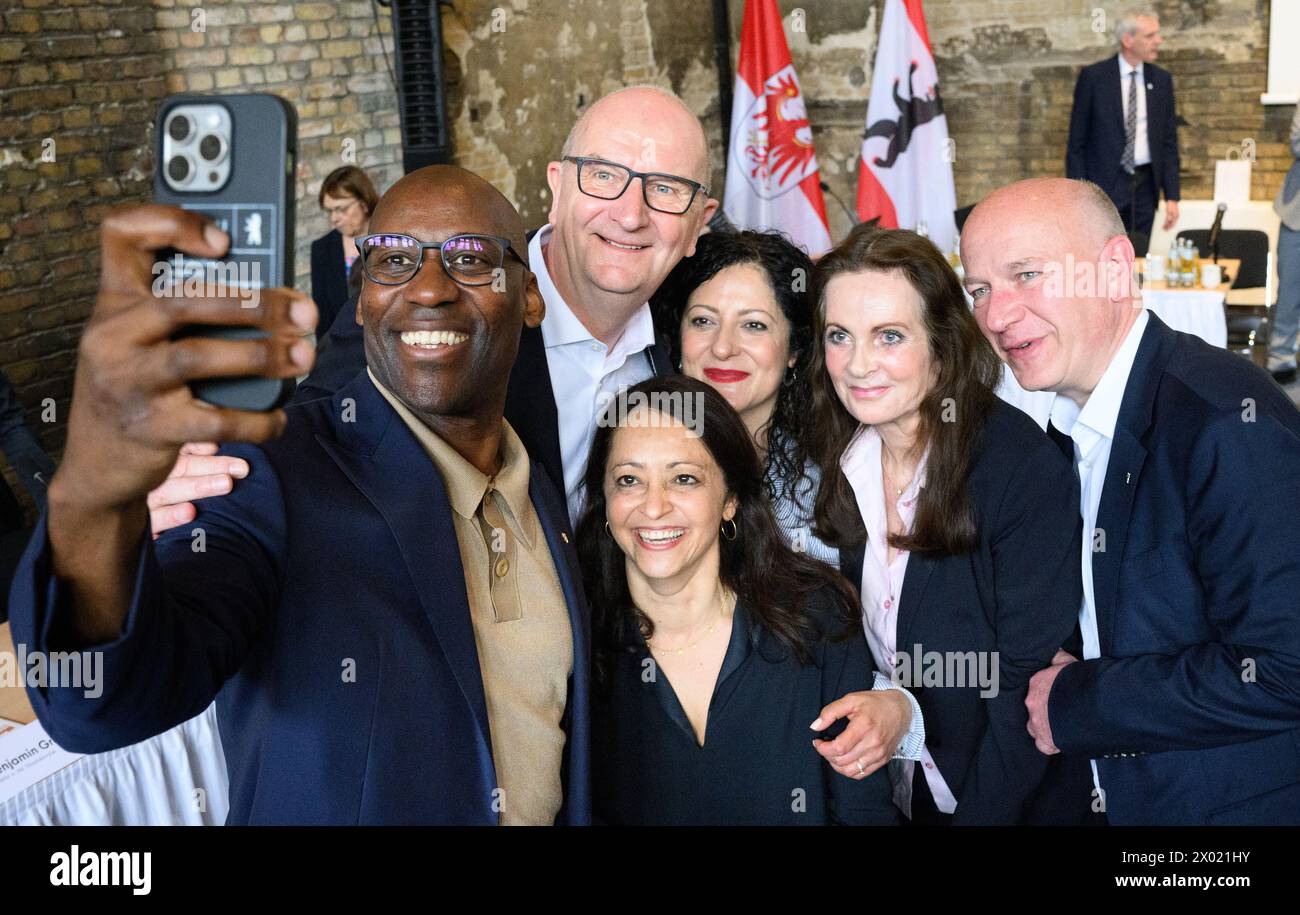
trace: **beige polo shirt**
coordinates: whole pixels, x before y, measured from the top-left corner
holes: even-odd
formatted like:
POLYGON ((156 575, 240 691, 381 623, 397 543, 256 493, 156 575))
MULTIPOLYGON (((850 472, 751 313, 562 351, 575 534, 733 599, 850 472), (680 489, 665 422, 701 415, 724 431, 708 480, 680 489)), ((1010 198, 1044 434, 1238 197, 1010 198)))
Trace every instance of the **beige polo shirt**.
POLYGON ((503 418, 502 467, 493 479, 485 476, 428 427, 370 373, 371 380, 416 437, 442 477, 448 493, 463 569, 486 701, 502 825, 551 825, 562 803, 561 765, 565 739, 560 723, 567 703, 567 682, 573 666, 572 634, 567 606, 554 564, 528 491, 530 462, 520 438, 503 418), (488 497, 485 515, 497 524, 480 522, 479 506, 488 497))

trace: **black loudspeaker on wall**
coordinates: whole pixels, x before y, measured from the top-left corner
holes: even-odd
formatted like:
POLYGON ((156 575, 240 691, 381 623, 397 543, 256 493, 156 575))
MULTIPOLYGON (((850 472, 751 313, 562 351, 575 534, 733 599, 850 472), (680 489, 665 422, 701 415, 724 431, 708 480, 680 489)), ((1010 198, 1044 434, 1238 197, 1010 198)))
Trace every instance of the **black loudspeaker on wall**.
POLYGON ((451 143, 448 128, 443 67, 443 43, 439 0, 375 0, 379 5, 390 8, 396 62, 395 75, 401 119, 404 171, 409 172, 427 165, 449 163, 452 159, 451 143))

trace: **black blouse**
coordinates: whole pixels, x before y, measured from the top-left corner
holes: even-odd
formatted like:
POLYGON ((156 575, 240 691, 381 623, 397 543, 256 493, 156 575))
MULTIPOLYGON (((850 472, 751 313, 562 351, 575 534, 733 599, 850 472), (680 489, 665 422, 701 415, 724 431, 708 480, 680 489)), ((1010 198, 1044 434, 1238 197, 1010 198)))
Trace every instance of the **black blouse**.
MULTIPOLYGON (((614 655, 608 683, 593 693, 593 774, 596 822, 617 825, 843 825, 896 824, 897 817, 885 768, 860 781, 837 774, 815 750, 810 725, 825 705, 849 692, 871 690, 874 670, 861 628, 853 626, 846 639, 838 636, 845 626, 831 621, 834 593, 824 589, 811 596, 807 610, 821 633, 811 645, 809 665, 804 666, 764 631, 743 602, 736 605, 730 640, 709 705, 704 746, 700 745, 674 690, 639 636, 634 650, 614 655)), ((839 734, 842 720, 829 733, 839 734)))

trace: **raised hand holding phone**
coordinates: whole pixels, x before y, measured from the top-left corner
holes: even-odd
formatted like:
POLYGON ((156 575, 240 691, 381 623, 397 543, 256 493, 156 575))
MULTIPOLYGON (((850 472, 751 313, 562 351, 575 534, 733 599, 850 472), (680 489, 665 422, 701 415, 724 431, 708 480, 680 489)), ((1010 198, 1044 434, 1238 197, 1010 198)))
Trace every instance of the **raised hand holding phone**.
POLYGON ((201 441, 262 441, 279 433, 286 419, 282 410, 262 412, 213 407, 196 399, 189 384, 205 378, 244 376, 283 379, 307 372, 312 364, 315 349, 305 337, 316 325, 316 308, 309 298, 286 288, 263 289, 253 309, 243 298, 156 294, 153 285, 156 251, 169 247, 200 257, 221 257, 230 242, 226 235, 196 213, 169 206, 153 205, 114 210, 102 224, 102 278, 95 307, 81 341, 63 461, 50 486, 48 533, 56 559, 56 573, 73 583, 78 637, 87 642, 115 637, 124 617, 130 576, 122 577, 123 567, 134 562, 148 519, 147 494, 167 478, 183 443, 201 441), (198 324, 258 330, 266 336, 239 340, 197 337, 174 339, 181 328, 198 324))

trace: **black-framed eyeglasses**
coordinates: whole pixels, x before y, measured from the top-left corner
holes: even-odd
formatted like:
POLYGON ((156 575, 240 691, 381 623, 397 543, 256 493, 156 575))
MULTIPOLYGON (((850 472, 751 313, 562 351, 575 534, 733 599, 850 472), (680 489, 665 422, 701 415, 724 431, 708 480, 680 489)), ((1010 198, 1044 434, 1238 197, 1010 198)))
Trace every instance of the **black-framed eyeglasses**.
POLYGON ((565 156, 564 160, 577 165, 579 190, 586 195, 609 200, 620 198, 634 178, 642 178, 642 196, 648 208, 675 215, 683 214, 689 209, 698 193, 703 190, 707 198, 708 191, 701 183, 672 174, 638 172, 621 165, 598 158, 565 156))
POLYGON ((359 238, 357 244, 365 278, 382 285, 398 285, 408 281, 417 274, 422 266, 426 250, 438 250, 443 267, 454 281, 467 286, 479 286, 491 283, 497 271, 503 268, 506 255, 511 254, 521 262, 526 263, 507 238, 492 235, 472 234, 455 235, 441 242, 423 242, 409 235, 378 233, 359 238))

